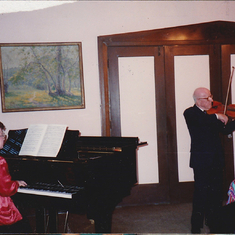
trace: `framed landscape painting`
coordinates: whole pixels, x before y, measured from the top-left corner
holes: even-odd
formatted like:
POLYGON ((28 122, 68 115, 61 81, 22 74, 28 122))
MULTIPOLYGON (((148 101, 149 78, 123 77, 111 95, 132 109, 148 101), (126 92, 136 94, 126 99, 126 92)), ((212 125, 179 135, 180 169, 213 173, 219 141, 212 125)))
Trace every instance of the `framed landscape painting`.
POLYGON ((85 107, 83 72, 81 42, 76 43, 51 43, 29 44, 4 44, 0 45, 1 85, 2 111, 7 112, 37 111, 42 110, 78 109, 86 108, 85 107))

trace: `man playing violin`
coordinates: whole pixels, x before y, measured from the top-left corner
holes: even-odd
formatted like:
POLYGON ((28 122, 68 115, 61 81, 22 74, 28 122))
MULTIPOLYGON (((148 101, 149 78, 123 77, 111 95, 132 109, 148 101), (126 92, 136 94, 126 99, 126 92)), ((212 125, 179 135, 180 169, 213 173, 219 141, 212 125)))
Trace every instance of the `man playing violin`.
POLYGON ((222 205, 222 191, 224 159, 220 137, 220 133, 227 134, 227 135, 231 133, 235 130, 235 121, 228 122, 228 118, 226 115, 219 113, 212 114, 210 115, 206 112, 212 107, 213 97, 208 89, 203 87, 200 87, 195 90, 193 94, 193 98, 195 102, 194 106, 189 108, 184 111, 184 115, 191 139, 191 144, 190 167, 193 168, 194 176, 194 184, 193 207, 191 219, 191 233, 200 233, 205 218, 205 224, 211 227, 213 222, 211 219, 214 212, 218 210, 222 205))

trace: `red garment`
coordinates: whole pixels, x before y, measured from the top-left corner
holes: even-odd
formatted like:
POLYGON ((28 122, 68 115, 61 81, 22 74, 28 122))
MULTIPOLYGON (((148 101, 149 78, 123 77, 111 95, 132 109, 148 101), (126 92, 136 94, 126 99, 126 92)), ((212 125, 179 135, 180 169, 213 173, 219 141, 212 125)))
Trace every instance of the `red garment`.
POLYGON ((6 160, 2 157, 0 155, 0 226, 3 225, 9 225, 13 224, 22 219, 22 217, 20 213, 16 207, 15 206, 10 196, 14 195, 17 191, 19 185, 17 181, 12 181, 9 173, 8 166, 6 160))

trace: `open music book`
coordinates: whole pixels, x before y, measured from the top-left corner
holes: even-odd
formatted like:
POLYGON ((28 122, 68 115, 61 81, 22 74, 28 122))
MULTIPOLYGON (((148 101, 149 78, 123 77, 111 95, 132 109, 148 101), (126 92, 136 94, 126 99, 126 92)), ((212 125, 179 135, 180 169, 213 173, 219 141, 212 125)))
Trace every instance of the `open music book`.
POLYGON ((21 148, 19 154, 19 156, 25 155, 29 156, 50 157, 56 157, 60 149, 67 127, 66 125, 46 124, 36 124, 34 125, 30 125, 27 132, 25 137, 21 148))

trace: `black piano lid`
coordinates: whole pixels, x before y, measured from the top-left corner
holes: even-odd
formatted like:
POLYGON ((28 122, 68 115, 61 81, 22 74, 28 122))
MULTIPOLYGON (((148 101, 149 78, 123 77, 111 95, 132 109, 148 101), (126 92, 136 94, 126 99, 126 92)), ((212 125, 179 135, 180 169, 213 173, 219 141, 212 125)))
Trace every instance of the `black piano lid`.
POLYGON ((125 149, 136 149, 138 146, 147 144, 147 142, 145 142, 139 143, 139 141, 138 137, 113 137, 95 136, 80 136, 77 143, 77 149, 82 151, 85 150, 105 150, 109 151, 120 152, 125 149))
POLYGON ((102 146, 113 147, 117 146, 118 147, 123 147, 131 145, 133 145, 137 146, 139 141, 138 137, 120 137, 110 136, 112 137, 105 136, 107 137, 101 136, 80 136, 78 140, 78 146, 83 146, 81 145, 88 146, 93 146, 97 145, 102 146))
MULTIPOLYGON (((27 129, 9 130, 7 140, 3 147, 4 148, 0 150, 0 155, 14 156, 18 156, 22 145, 26 134, 28 129, 26 128, 27 129)), ((76 148, 77 138, 78 140, 79 135, 79 131, 77 130, 66 130, 66 132, 59 152, 56 158, 58 159, 71 158, 77 155, 76 148)))
MULTIPOLYGON (((80 132, 77 130, 66 130, 66 132, 59 152, 56 159, 61 160, 68 160, 77 158, 77 151, 82 150, 102 150, 107 151, 120 152, 126 149, 136 149, 138 146, 147 144, 147 142, 139 143, 138 137, 114 137, 92 136, 79 136, 80 132)), ((0 151, 0 155, 11 156, 18 156, 23 142, 28 129, 19 129, 17 130, 10 130, 8 133, 8 138, 4 146, 0 151)), ((42 161, 44 158, 50 160, 46 157, 37 157, 27 156, 27 158, 40 158, 42 161)))

